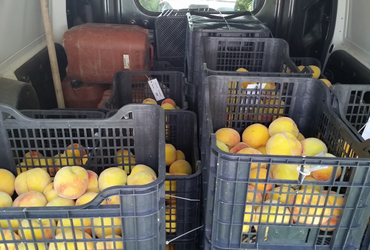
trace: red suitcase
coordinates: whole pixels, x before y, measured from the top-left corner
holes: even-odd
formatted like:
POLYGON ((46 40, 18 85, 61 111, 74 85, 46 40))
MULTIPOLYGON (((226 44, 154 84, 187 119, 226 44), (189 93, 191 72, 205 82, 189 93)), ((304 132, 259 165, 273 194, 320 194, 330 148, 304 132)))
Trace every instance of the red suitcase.
POLYGON ((76 26, 65 32, 63 39, 63 44, 66 51, 68 62, 67 71, 67 75, 72 78, 91 83, 112 83, 114 74, 119 71, 144 71, 151 70, 153 56, 153 49, 149 41, 148 30, 134 25, 110 24, 87 23, 82 25, 76 26))

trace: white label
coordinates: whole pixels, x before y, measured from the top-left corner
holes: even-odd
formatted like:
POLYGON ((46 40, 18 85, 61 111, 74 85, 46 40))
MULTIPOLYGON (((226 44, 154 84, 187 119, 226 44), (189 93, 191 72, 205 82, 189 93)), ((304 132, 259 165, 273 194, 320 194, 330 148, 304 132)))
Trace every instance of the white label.
POLYGON ((365 126, 364 130, 362 134, 363 139, 366 140, 370 138, 370 127, 369 122, 370 124, 370 117, 368 121, 365 125, 365 126))
POLYGON ((124 70, 125 69, 130 69, 130 64, 129 55, 123 55, 124 70))
POLYGON ((161 89, 157 80, 158 79, 153 79, 148 81, 149 85, 156 100, 157 101, 165 99, 165 98, 161 89))

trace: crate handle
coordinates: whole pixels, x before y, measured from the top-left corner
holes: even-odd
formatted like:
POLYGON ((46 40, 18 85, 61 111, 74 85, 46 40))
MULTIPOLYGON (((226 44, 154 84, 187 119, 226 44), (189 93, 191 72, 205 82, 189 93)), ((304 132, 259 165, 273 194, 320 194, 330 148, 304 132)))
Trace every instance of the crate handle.
POLYGON ((18 120, 26 120, 31 121, 32 119, 22 114, 21 112, 6 104, 0 104, 0 110, 2 114, 3 117, 1 118, 2 120, 3 121, 12 117, 18 120), (10 116, 5 116, 3 115, 7 114, 10 116))

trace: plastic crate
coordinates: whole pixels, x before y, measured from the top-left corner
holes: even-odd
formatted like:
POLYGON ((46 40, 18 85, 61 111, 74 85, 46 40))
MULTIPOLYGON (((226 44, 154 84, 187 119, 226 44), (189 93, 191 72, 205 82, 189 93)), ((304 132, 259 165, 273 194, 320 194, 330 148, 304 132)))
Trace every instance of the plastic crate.
MULTIPOLYGON (((197 118, 194 112, 186 110, 165 110, 166 142, 174 145, 176 149, 181 150, 185 155, 186 159, 192 166, 193 174, 189 175, 166 175, 166 195, 166 202, 169 214, 166 226, 167 233, 166 238, 168 240, 176 239, 173 243, 188 241, 196 238, 198 231, 189 232, 200 226, 200 216, 202 205, 201 198, 202 188, 201 171, 199 159, 199 155, 197 135, 197 118), (172 202, 176 202, 176 206, 171 206, 172 202), (175 219, 171 216, 176 215, 175 219)), ((117 111, 113 110, 107 113, 107 117, 114 115, 117 111)), ((169 167, 166 168, 168 173, 169 167)))
POLYGON ((330 91, 334 93, 333 98, 333 108, 338 114, 346 125, 360 141, 363 141, 362 133, 366 124, 370 117, 370 86, 363 84, 335 84, 330 87, 330 91))
POLYGON ((31 118, 38 119, 104 119, 106 115, 105 112, 98 110, 91 110, 71 109, 56 109, 52 110, 20 110, 21 113, 26 116, 31 118))
POLYGON ((166 246, 166 250, 194 250, 192 249, 197 250, 201 249, 199 246, 199 241, 197 238, 196 240, 192 240, 188 241, 180 242, 175 241, 170 243, 166 246))
POLYGON ((211 15, 208 13, 194 12, 187 12, 187 19, 186 56, 186 68, 187 66, 186 74, 189 82, 193 83, 196 79, 193 79, 193 70, 201 68, 201 60, 193 60, 201 55, 202 37, 246 37, 255 38, 270 37, 272 32, 265 26, 250 12, 240 12, 236 14, 223 16, 225 18, 220 18, 220 12, 215 15, 211 15))
POLYGON ((182 66, 175 66, 171 63, 167 61, 154 61, 153 64, 153 71, 175 71, 184 72, 184 67, 182 66))
POLYGON ((304 66, 313 65, 318 67, 322 70, 320 61, 318 59, 310 57, 291 57, 292 61, 298 66, 302 65, 304 66))
MULTIPOLYGON (((210 240, 211 249, 270 249, 358 249, 369 217, 370 191, 370 166, 368 150, 369 143, 362 144, 353 136, 329 105, 329 90, 321 81, 314 79, 294 78, 210 76, 205 79, 205 115, 204 132, 207 136, 202 139, 202 150, 205 149, 203 176, 208 172, 206 215, 206 237, 210 240), (330 212, 334 207, 327 204, 328 195, 323 195, 326 206, 278 204, 288 216, 292 216, 288 207, 299 209, 309 207, 319 211, 316 219, 318 224, 306 224, 306 220, 314 218, 300 214, 301 224, 293 223, 292 217, 284 223, 243 222, 244 216, 256 216, 261 213, 246 211, 246 205, 257 206, 265 206, 270 209, 268 201, 259 202, 247 202, 247 194, 256 201, 258 193, 265 200, 265 195, 278 193, 290 195, 296 194, 295 188, 299 188, 303 177, 301 173, 298 180, 277 180, 269 177, 272 164, 293 164, 299 166, 316 165, 333 166, 333 174, 341 167, 342 174, 337 179, 332 175, 328 181, 303 181, 304 186, 308 184, 320 188, 320 192, 325 189, 335 192, 334 197, 343 195, 345 203, 335 207, 342 214, 336 217, 330 213, 323 216, 323 211, 330 212), (260 123, 268 126, 274 118, 281 115, 291 117, 296 123, 301 133, 307 137, 319 137, 327 146, 329 152, 339 157, 334 158, 262 155, 242 155, 226 153, 217 148, 214 132, 223 127, 231 127, 241 133, 249 124, 260 123), (252 82, 273 82, 276 86, 275 90, 256 89, 247 96, 240 86, 245 81, 252 82), (259 173, 263 163, 267 166, 267 179, 255 179, 250 176, 251 163, 257 164, 259 173), (329 226, 322 224, 321 219, 337 219, 337 224, 329 226), (295 191, 273 191, 277 185, 285 185, 295 191), (258 190, 248 190, 248 185, 258 183, 264 185, 258 190), (253 226, 259 226, 256 233, 253 226), (274 105, 269 104, 273 100, 274 105)), ((268 217, 275 222, 276 217, 268 217)), ((308 189, 303 189, 306 194, 308 189)))
MULTIPOLYGON (((7 169, 17 176, 20 172, 40 166, 41 158, 35 156, 32 162, 24 160, 25 164, 20 164, 24 159, 25 154, 30 151, 41 153, 45 157, 52 157, 63 152, 69 144, 76 143, 80 144, 73 150, 86 150, 89 156, 87 161, 83 167, 98 174, 110 167, 116 167, 115 159, 117 150, 127 149, 134 155, 136 162, 148 165, 157 173, 158 178, 150 184, 138 186, 113 186, 102 191, 89 203, 84 205, 71 207, 5 207, 0 210, 0 220, 2 239, 2 244, 14 243, 14 235, 4 241, 3 234, 6 226, 11 231, 17 230, 25 243, 41 243, 46 245, 56 243, 65 244, 63 242, 85 244, 85 249, 97 249, 97 243, 112 241, 105 237, 113 232, 123 237, 119 240, 123 245, 125 249, 156 249, 161 250, 165 248, 165 147, 164 112, 160 107, 153 105, 128 105, 119 110, 117 114, 109 119, 94 120, 76 119, 32 119, 24 116, 8 106, 0 105, 1 114, 3 118, 0 122, 0 136, 3 145, 0 151, 1 167, 7 169), (91 236, 81 235, 82 238, 66 239, 56 239, 55 220, 59 220, 61 232, 72 228, 91 233, 91 236), (43 225, 32 224, 33 230, 27 232, 32 234, 25 239, 27 231, 23 230, 22 221, 30 223, 31 219, 34 223, 42 221, 43 225), (105 199, 116 197, 119 204, 115 205, 100 205, 105 199), (35 235, 39 232, 43 237, 35 235), (109 228, 112 232, 104 231, 109 228), (87 242, 93 242, 92 246, 87 242)), ((56 163, 42 166, 52 177, 61 166, 56 163)), ((79 159, 75 157, 69 157, 75 163, 79 159)), ((128 156, 129 162, 133 162, 132 156, 128 156)), ((76 232, 71 236, 78 237, 76 232)), ((129 169, 134 165, 129 163, 129 169)))
MULTIPOLYGON (((129 71, 131 72, 121 71, 115 74, 112 93, 108 101, 104 106, 110 109, 118 109, 127 104, 134 103, 142 103, 147 98, 151 98, 155 99, 152 91, 148 83, 148 80, 153 79, 157 79, 165 98, 170 98, 174 100, 177 106, 181 109, 187 109, 187 104, 185 100, 185 81, 183 73, 170 71, 129 71)), ((160 104, 161 100, 157 103, 160 104)))

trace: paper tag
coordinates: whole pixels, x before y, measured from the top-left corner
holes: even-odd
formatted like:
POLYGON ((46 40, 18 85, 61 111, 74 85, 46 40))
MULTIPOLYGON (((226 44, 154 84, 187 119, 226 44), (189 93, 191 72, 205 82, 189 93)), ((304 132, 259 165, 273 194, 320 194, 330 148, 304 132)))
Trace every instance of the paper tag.
POLYGON ((149 85, 156 100, 157 101, 165 99, 165 98, 161 89, 157 80, 158 79, 153 79, 148 81, 149 85))
POLYGON ((365 127, 362 134, 363 139, 366 140, 370 138, 370 117, 368 121, 364 126, 365 127))
POLYGON ((125 55, 124 53, 123 58, 124 69, 130 69, 130 64, 129 55, 125 55))

